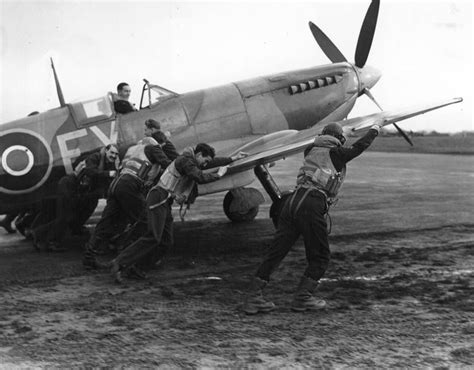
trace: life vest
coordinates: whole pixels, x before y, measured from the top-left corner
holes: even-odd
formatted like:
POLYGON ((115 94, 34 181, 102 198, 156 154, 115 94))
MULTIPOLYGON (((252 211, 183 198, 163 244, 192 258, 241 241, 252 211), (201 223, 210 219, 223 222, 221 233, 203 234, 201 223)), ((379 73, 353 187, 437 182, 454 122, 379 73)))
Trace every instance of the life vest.
POLYGON ((297 185, 304 187, 315 188, 325 193, 330 198, 336 197, 341 187, 345 177, 346 169, 345 164, 341 171, 337 171, 334 166, 330 157, 330 149, 341 145, 337 139, 329 135, 322 135, 315 138, 314 146, 305 157, 303 165, 300 169, 297 178, 297 185))
POLYGON ((146 138, 141 140, 135 145, 130 147, 127 151, 122 162, 122 168, 119 174, 129 174, 138 178, 142 180, 145 180, 152 166, 145 154, 145 147, 148 145, 157 145, 157 142, 152 138, 146 138))
POLYGON ((169 165, 161 176, 157 186, 162 188, 169 192, 170 196, 175 199, 177 203, 181 204, 185 204, 195 185, 195 181, 188 177, 181 174, 176 168, 175 163, 176 160, 169 165))

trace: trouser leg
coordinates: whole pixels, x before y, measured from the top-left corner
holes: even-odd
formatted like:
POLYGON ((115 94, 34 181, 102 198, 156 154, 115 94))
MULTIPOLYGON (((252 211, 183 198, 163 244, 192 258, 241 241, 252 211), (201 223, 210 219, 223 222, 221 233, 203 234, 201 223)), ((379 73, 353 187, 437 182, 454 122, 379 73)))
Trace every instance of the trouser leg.
POLYGON ((300 227, 301 234, 303 235, 306 255, 308 265, 304 273, 305 276, 317 281, 322 278, 328 266, 330 259, 330 253, 327 229, 327 224, 325 219, 326 207, 325 197, 317 192, 312 192, 307 198, 301 208, 301 212, 298 212, 297 218, 297 222, 300 227))
POLYGON ((78 233, 86 222, 92 215, 97 207, 99 199, 95 194, 87 194, 80 197, 76 202, 75 207, 74 207, 76 211, 73 218, 70 222, 70 227, 72 231, 78 233))
POLYGON ((141 183, 132 178, 128 177, 128 179, 120 181, 115 191, 116 197, 124 214, 127 218, 129 223, 134 223, 143 219, 144 212, 146 205, 145 197, 144 197, 141 183))
POLYGON ((110 194, 100 220, 99 220, 93 233, 85 247, 83 262, 83 266, 94 269, 106 267, 98 262, 96 257, 100 248, 105 248, 105 245, 114 234, 117 227, 117 219, 120 219, 121 214, 120 210, 120 206, 114 194, 110 194))
MULTIPOLYGON (((160 242, 156 242, 152 251, 148 254, 143 257, 137 264, 138 268, 144 271, 148 271, 153 268, 156 263, 161 260, 174 243, 173 228, 173 220, 171 208, 171 204, 169 202, 163 206, 166 206, 166 210, 165 221, 163 226, 163 230, 161 236, 160 242)), ((157 235, 157 231, 155 231, 153 235, 157 235)), ((152 223, 156 223, 156 221, 152 221, 152 223)))
POLYGON ((280 216, 278 228, 264 260, 257 271, 256 276, 265 281, 269 281, 271 275, 287 254, 300 235, 298 230, 294 222, 289 205, 287 200, 287 203, 284 207, 280 216))
POLYGON ((312 192, 305 201, 302 206, 296 217, 297 222, 304 239, 305 251, 308 265, 301 279, 296 291, 292 305, 292 310, 299 312, 303 312, 309 310, 318 310, 325 307, 326 303, 324 300, 315 298, 313 295, 318 285, 328 266, 330 255, 327 231, 327 226, 325 218, 326 208, 326 201, 323 195, 317 192, 312 192))
POLYGON ((67 191, 65 190, 60 192, 61 194, 57 201, 56 214, 56 218, 49 224, 48 237, 48 242, 61 243, 63 242, 70 223, 74 219, 75 203, 75 194, 71 191, 67 191))
POLYGON ((59 194, 58 198, 54 200, 44 201, 42 203, 42 207, 40 213, 36 216, 34 221, 31 226, 31 233, 35 247, 35 248, 40 249, 45 249, 46 245, 49 241, 50 235, 54 230, 57 218, 61 216, 60 210, 64 202, 62 201, 63 195, 59 194))
POLYGON ((105 243, 115 234, 116 230, 117 219, 120 219, 121 215, 121 209, 120 204, 118 200, 112 193, 107 200, 107 202, 100 219, 96 226, 92 235, 89 242, 92 248, 96 249, 101 244, 105 243))
MULTIPOLYGON (((123 250, 115 260, 117 264, 124 268, 127 268, 138 262, 147 256, 149 256, 161 241, 165 227, 169 221, 169 214, 171 210, 169 204, 165 202, 165 203, 151 210, 147 210, 148 218, 148 232, 134 243, 123 250)), ((154 190, 147 196, 147 206, 156 204, 161 202, 163 199, 161 195, 158 191, 154 190)))

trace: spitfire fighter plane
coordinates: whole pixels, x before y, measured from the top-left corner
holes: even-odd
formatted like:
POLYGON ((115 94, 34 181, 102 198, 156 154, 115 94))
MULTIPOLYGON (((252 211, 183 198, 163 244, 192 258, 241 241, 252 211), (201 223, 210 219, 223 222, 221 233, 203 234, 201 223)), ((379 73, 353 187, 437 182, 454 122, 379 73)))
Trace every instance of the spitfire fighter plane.
POLYGON ((364 131, 374 124, 384 126, 392 124, 411 143, 409 138, 395 123, 463 100, 456 98, 425 106, 390 112, 384 111, 361 117, 346 119, 358 98, 365 94, 378 105, 370 91, 382 75, 378 70, 366 64, 375 31, 379 8, 379 0, 373 0, 368 9, 359 35, 354 62, 349 62, 328 37, 313 23, 308 23, 315 39, 332 64, 270 75, 187 93, 179 94, 145 81, 138 111, 123 115, 115 113, 112 92, 97 98, 66 104, 53 66, 60 107, 3 124, 0 133, 0 214, 34 210, 40 200, 55 198, 57 180, 65 174, 73 172, 73 163, 79 157, 110 143, 117 143, 122 154, 133 144, 143 137, 143 124, 146 119, 152 118, 160 122, 163 130, 171 133, 172 140, 178 149, 201 142, 211 143, 221 155, 231 155, 240 151, 248 152, 249 156, 231 164, 226 175, 215 183, 199 186, 199 194, 203 195, 227 191, 224 201, 224 213, 233 221, 252 220, 257 214, 259 205, 265 200, 259 190, 247 187, 258 179, 273 201, 271 216, 276 212, 283 196, 268 170, 268 164, 292 154, 303 151, 328 122, 339 122, 347 133, 364 131))

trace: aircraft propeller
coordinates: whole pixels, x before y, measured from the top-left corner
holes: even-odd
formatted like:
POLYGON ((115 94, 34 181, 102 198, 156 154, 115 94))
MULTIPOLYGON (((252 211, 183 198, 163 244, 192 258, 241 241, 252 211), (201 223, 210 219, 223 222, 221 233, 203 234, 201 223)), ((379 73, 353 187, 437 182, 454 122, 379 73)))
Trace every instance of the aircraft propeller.
MULTIPOLYGON (((376 27, 380 3, 380 0, 372 0, 372 1, 366 13, 359 35, 355 53, 355 66, 361 69, 365 66, 371 47, 376 27)), ((314 38, 328 58, 334 63, 347 62, 347 60, 343 54, 320 28, 310 21, 309 26, 314 38)), ((365 94, 374 102, 381 111, 383 110, 367 87, 364 87, 360 93, 360 95, 365 94)), ((413 146, 412 142, 405 132, 396 124, 394 123, 395 127, 400 134, 409 144, 413 146)))
MULTIPOLYGON (((413 143, 406 133, 395 123, 393 123, 394 126, 402 137, 412 146, 413 146, 413 143)), ((377 106, 382 112, 383 110, 381 106, 380 106, 368 88, 364 88, 363 93, 371 99, 377 106)))
MULTIPOLYGON (((355 54, 355 65, 360 68, 363 68, 367 60, 373 40, 378 16, 380 1, 378 0, 372 0, 365 17, 360 31, 355 54)), ((328 58, 334 63, 343 62, 347 62, 347 60, 341 52, 329 38, 320 28, 310 21, 309 26, 314 38, 328 58)))

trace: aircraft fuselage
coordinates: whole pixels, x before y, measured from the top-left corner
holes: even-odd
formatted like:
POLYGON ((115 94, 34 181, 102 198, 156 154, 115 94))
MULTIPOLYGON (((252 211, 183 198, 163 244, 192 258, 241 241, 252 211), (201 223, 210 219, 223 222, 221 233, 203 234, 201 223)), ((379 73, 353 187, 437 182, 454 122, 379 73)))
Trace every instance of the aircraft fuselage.
POLYGON ((328 65, 276 74, 181 94, 132 113, 122 115, 113 113, 113 104, 105 98, 70 104, 65 107, 53 109, 40 114, 3 124, 0 134, 0 214, 25 209, 45 198, 55 198, 57 180, 66 173, 70 173, 75 160, 82 155, 90 153, 111 142, 117 143, 121 153, 143 137, 145 119, 154 118, 161 123, 163 131, 169 131, 178 150, 204 141, 215 146, 219 155, 228 154, 233 149, 259 136, 287 129, 301 130, 319 124, 344 119, 349 114, 361 90, 361 82, 356 68, 348 63, 336 63, 328 65))

